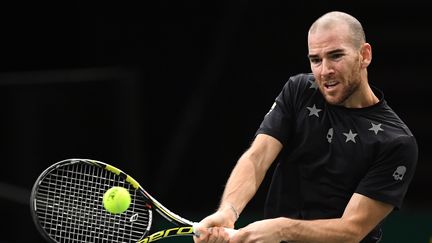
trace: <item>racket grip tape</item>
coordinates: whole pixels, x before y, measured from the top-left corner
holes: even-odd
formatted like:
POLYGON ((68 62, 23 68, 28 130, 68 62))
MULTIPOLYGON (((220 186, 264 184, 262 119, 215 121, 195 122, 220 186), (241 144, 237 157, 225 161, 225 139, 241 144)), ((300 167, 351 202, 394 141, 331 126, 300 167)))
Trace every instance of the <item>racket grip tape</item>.
MULTIPOLYGON (((230 228, 224 228, 225 230, 225 232, 227 232, 229 236, 229 238, 231 238, 236 234, 238 230, 230 228)), ((198 228, 202 227, 201 226, 200 223, 194 223, 193 226, 193 231, 196 236, 199 236, 200 235, 200 231, 199 233, 198 228)))

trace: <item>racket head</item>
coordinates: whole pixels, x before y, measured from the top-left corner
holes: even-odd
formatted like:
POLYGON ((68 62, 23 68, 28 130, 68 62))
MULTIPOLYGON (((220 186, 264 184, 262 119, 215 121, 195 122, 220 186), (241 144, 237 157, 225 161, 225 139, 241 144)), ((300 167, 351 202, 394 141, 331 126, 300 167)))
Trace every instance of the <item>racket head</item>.
POLYGON ((50 242, 64 242, 64 238, 69 242, 137 242, 144 238, 149 233, 152 222, 152 207, 146 193, 134 179, 115 167, 99 161, 84 159, 68 159, 55 163, 42 172, 35 182, 31 192, 30 203, 32 218, 39 232, 50 242), (103 193, 113 186, 121 186, 127 189, 131 196, 131 203, 128 209, 120 214, 112 214, 106 211, 103 205, 103 193))

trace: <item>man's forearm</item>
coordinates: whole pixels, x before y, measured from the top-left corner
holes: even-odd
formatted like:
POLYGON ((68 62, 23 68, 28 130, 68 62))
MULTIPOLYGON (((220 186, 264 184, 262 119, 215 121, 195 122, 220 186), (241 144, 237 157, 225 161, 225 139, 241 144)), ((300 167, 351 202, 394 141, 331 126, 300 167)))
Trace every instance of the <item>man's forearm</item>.
POLYGON ((280 218, 281 234, 287 241, 311 243, 323 242, 330 243, 338 243, 342 242, 347 243, 353 242, 358 243, 361 239, 359 230, 357 230, 355 225, 340 218, 336 219, 310 220, 296 220, 285 218, 280 218))
POLYGON ((221 207, 225 207, 227 203, 234 208, 238 215, 255 194, 263 180, 268 169, 282 148, 282 144, 274 138, 260 133, 256 138, 249 149, 241 156, 231 174, 226 185, 221 202, 221 207))
MULTIPOLYGON (((240 157, 229 178, 225 187, 225 189, 221 199, 220 206, 216 212, 208 216, 201 221, 203 227, 211 228, 215 226, 230 227, 234 227, 237 219, 240 213, 255 194, 261 183, 268 169, 282 148, 282 144, 276 139, 268 135, 262 134, 258 134, 255 138, 250 148, 240 157)), ((208 240, 208 237, 213 234, 204 228, 204 239, 208 240)), ((217 238, 218 234, 211 236, 217 238)))
POLYGON ((226 185, 221 201, 221 207, 232 207, 237 217, 255 194, 264 177, 259 175, 263 173, 257 171, 258 169, 251 160, 247 158, 247 154, 244 154, 239 160, 236 166, 232 172, 226 185))
POLYGON ((292 240, 300 242, 358 242, 361 240, 374 228, 393 210, 394 206, 390 204, 384 203, 367 197, 358 193, 354 193, 351 198, 341 218, 313 220, 297 220, 285 218, 278 218, 278 225, 281 229, 280 233, 284 239, 292 240))

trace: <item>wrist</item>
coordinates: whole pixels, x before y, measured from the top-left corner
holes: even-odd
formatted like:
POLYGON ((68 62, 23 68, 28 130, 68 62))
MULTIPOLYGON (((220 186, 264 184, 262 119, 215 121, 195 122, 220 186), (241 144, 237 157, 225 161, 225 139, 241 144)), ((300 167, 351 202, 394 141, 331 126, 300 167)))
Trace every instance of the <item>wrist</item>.
POLYGON ((284 217, 280 217, 275 220, 278 220, 279 224, 279 234, 281 237, 281 239, 298 239, 298 234, 300 230, 300 228, 298 227, 300 223, 300 221, 284 217))
POLYGON ((228 217, 230 217, 233 223, 235 223, 239 217, 239 215, 238 211, 234 206, 233 204, 229 203, 223 203, 220 208, 219 210, 222 211, 227 214, 231 216, 228 217))

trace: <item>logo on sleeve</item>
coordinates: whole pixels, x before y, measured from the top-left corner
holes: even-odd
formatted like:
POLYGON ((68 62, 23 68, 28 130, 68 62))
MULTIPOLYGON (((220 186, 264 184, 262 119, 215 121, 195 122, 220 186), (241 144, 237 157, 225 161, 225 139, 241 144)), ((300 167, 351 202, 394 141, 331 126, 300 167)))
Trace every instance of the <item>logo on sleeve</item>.
POLYGON ((268 115, 272 110, 273 112, 274 107, 275 109, 276 103, 277 102, 274 102, 270 109, 267 113, 266 115, 268 115))
POLYGON ((395 171, 394 170, 393 176, 396 181, 401 180, 402 180, 406 172, 406 167, 404 166, 398 166, 395 171))

